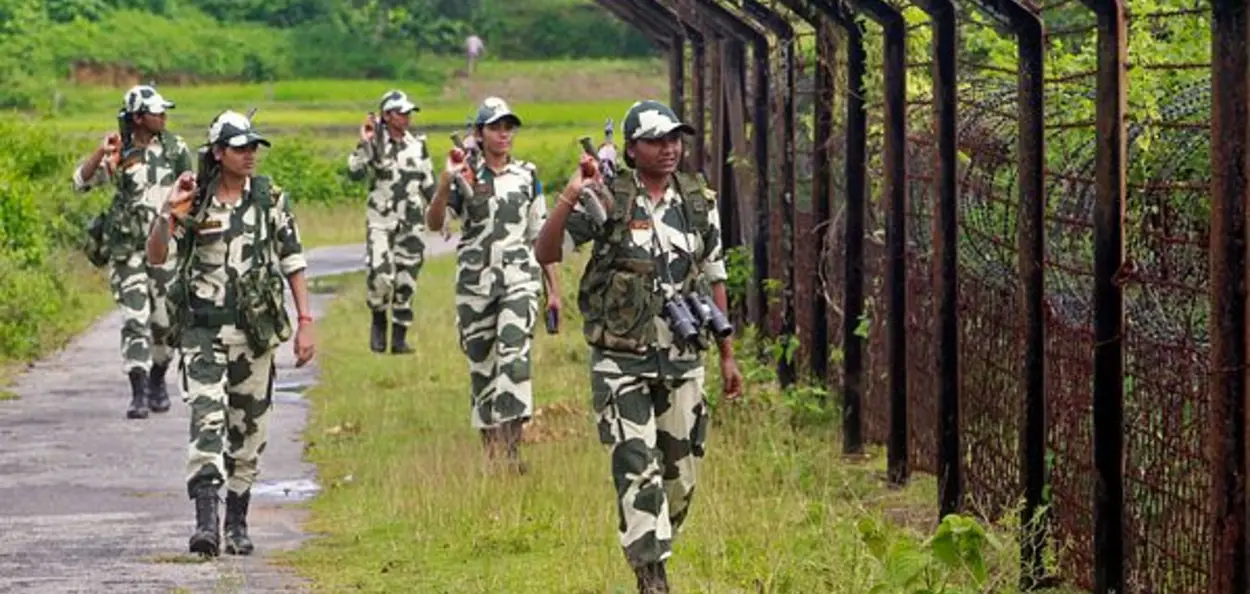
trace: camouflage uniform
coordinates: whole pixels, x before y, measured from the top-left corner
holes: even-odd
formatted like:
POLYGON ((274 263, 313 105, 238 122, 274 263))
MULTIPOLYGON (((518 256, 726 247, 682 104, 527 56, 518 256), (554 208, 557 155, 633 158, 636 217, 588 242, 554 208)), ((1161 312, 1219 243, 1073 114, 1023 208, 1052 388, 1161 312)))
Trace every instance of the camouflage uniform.
MULTIPOLYGON (((472 400, 471 425, 483 431, 484 436, 502 426, 517 432, 509 439, 519 439, 519 426, 530 419, 533 408, 530 349, 537 313, 542 271, 533 254, 533 243, 546 218, 546 201, 534 164, 512 158, 499 173, 489 169, 482 160, 476 167, 474 196, 463 197, 453 184, 448 210, 463 223, 457 253, 456 305, 460 344, 469 361, 472 400)), ((482 126, 508 117, 520 122, 503 101, 492 97, 482 104, 476 123, 482 126)))
MULTIPOLYGON (((266 446, 272 398, 276 337, 260 349, 239 324, 242 306, 241 279, 262 265, 286 277, 307 268, 296 223, 285 194, 264 177, 248 178, 242 198, 233 204, 219 202, 214 192, 216 181, 207 182, 206 199, 194 217, 193 226, 178 236, 187 249, 181 262, 190 318, 181 338, 181 361, 183 400, 191 410, 190 433, 186 472, 188 494, 200 505, 215 505, 218 487, 224 483, 227 489, 227 531, 231 531, 231 513, 245 515, 251 487, 258 475, 259 459, 266 446), (263 200, 270 202, 261 220, 263 200)), ((227 111, 218 117, 210 133, 210 143, 222 141, 238 147, 251 143, 270 144, 250 128, 250 122, 238 113, 227 111)), ((227 545, 238 547, 238 543, 228 539, 227 545)), ((250 540, 242 553, 250 552, 250 540)))
MULTIPOLYGON (((393 309, 394 335, 391 347, 397 351, 406 351, 405 331, 413 321, 412 303, 420 270, 424 260, 424 216, 435 187, 433 165, 428 152, 425 136, 405 132, 403 138, 396 142, 384 128, 374 131, 385 139, 385 153, 379 159, 374 142, 360 141, 348 158, 349 176, 355 180, 363 179, 371 169, 374 173, 366 211, 368 278, 367 304, 374 313, 375 350, 385 350, 386 309, 393 309)), ((381 112, 396 110, 405 113, 419 110, 401 91, 390 91, 382 99, 381 112)))
MULTIPOLYGON (((616 216, 601 225, 578 204, 566 222, 565 248, 593 242, 592 259, 579 291, 579 307, 583 313, 590 356, 592 399, 601 442, 611 446, 612 472, 617 494, 620 542, 629 563, 637 569, 651 565, 660 567, 671 554, 672 540, 687 515, 696 483, 696 459, 703 457, 708 420, 704 391, 705 372, 700 351, 675 343, 669 324, 659 314, 663 296, 689 293, 694 286, 727 280, 720 241, 720 225, 712 191, 694 177, 682 174, 674 175, 662 200, 654 203, 633 171, 624 171, 613 183, 616 216), (705 214, 704 227, 694 224, 699 201, 705 214), (599 280, 594 280, 595 259, 603 263, 599 280), (648 305, 643 294, 658 295, 648 305), (629 274, 643 270, 656 272, 629 274)), ((635 105, 625 117, 625 139, 659 138, 678 128, 689 131, 668 108, 653 101, 635 105)))
MULTIPOLYGON (((90 179, 84 179, 82 163, 73 172, 73 185, 76 191, 85 192, 111 182, 116 186, 105 239, 109 256, 109 280, 113 298, 122 310, 121 349, 124 372, 131 376, 134 402, 128 416, 138 418, 147 417, 147 403, 155 412, 165 412, 169 406, 165 383, 165 372, 172 358, 171 345, 167 345, 168 317, 165 307, 166 290, 174 272, 172 260, 163 266, 148 265, 144 252, 147 229, 178 176, 193 169, 190 151, 181 138, 165 130, 153 138, 147 146, 134 146, 124 150, 115 172, 111 163, 102 162, 90 179)), ((157 114, 175 106, 150 87, 141 85, 126 92, 122 117, 144 112, 157 114)))

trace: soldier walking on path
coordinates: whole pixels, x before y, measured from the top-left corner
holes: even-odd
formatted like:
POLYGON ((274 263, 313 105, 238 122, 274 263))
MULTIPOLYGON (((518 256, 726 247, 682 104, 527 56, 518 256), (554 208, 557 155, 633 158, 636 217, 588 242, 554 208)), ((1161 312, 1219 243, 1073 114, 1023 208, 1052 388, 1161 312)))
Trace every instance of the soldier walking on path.
POLYGON ((292 337, 292 327, 284 306, 283 277, 289 285, 298 316, 298 329, 293 332, 297 368, 314 357, 314 335, 305 274, 306 262, 288 196, 266 176, 254 176, 255 156, 259 146, 271 144, 252 128, 249 118, 226 110, 211 123, 207 150, 201 158, 200 175, 183 174, 148 234, 147 256, 154 265, 166 263, 171 236, 178 243, 177 278, 170 290, 171 333, 180 339, 183 397, 191 412, 186 478, 189 497, 195 501, 196 529, 189 542, 190 552, 211 555, 219 554, 218 495, 221 485, 226 485, 225 550, 231 554, 250 555, 254 547, 246 529, 251 487, 259 474, 259 460, 266 447, 277 347, 292 337))
POLYGON ((178 176, 192 170, 191 154, 183 140, 166 129, 166 112, 176 105, 165 99, 151 86, 139 85, 128 90, 123 97, 123 106, 118 114, 119 132, 108 133, 102 143, 73 173, 73 187, 81 193, 110 182, 116 187, 111 206, 101 219, 89 256, 96 265, 108 264, 111 293, 122 311, 121 348, 124 371, 130 379, 131 398, 126 417, 133 419, 146 418, 150 411, 162 413, 170 409, 165 375, 172 357, 172 346, 167 339, 168 318, 164 298, 173 273, 172 267, 148 265, 144 256, 146 231, 178 176))
POLYGON ((733 355, 732 328, 722 314, 727 307, 719 218, 713 195, 700 178, 676 171, 683 154, 681 135, 696 132, 663 103, 642 100, 629 109, 623 121, 624 161, 634 171, 622 171, 605 189, 593 155, 584 155, 582 164, 556 202, 535 246, 538 261, 548 265, 561 260, 566 238, 576 247, 592 241, 591 259, 579 284, 578 304, 584 319, 584 335, 591 348, 591 393, 601 442, 611 447, 611 465, 619 516, 619 541, 637 576, 639 592, 650 594, 668 593, 665 563, 672 553, 672 542, 689 511, 696 484, 696 461, 704 456, 709 417, 705 400, 703 354, 709 333, 717 340, 724 394, 729 400, 739 397, 742 380, 733 355))
POLYGON ((475 162, 450 158, 440 178, 426 219, 430 229, 437 231, 444 226, 446 210, 462 221, 461 236, 457 249, 456 312, 460 345, 469 362, 472 403, 470 424, 479 429, 488 458, 493 460, 503 449, 512 468, 520 473, 527 470, 518 453, 524 425, 532 416, 531 349, 541 275, 546 289, 548 309, 559 315, 560 302, 555 266, 539 266, 533 254, 533 243, 546 217, 546 202, 535 165, 511 156, 512 138, 521 121, 500 97, 488 97, 480 106, 474 124, 481 159, 475 162))
POLYGON ((370 347, 375 352, 385 352, 387 347, 388 310, 391 315, 391 352, 396 354, 413 352, 407 341, 407 332, 414 318, 412 304, 425 253, 424 234, 425 209, 434 195, 434 173, 424 134, 415 136, 408 131, 413 113, 419 110, 402 91, 392 90, 384 95, 380 103, 381 122, 376 122, 371 114, 362 127, 358 145, 348 158, 349 176, 355 180, 363 179, 370 170, 373 174, 366 210, 368 277, 367 305, 372 312, 370 347))

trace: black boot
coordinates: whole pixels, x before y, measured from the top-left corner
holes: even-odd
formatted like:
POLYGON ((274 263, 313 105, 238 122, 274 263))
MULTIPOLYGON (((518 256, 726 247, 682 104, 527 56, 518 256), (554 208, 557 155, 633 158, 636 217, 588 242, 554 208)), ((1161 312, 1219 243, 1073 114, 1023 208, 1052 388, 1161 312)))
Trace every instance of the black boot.
POLYGON ((151 411, 157 413, 163 413, 169 411, 171 404, 167 389, 165 377, 168 367, 168 363, 160 364, 154 363, 148 380, 148 401, 151 411))
POLYGON ((386 343, 387 315, 385 311, 375 311, 372 311, 371 340, 370 345, 372 351, 376 353, 382 353, 386 351, 386 343))
POLYGON ((637 583, 639 594, 669 594, 669 589, 664 562, 655 562, 639 567, 635 567, 635 572, 637 576, 637 583))
POLYGON ((225 532, 226 539, 225 546, 226 553, 237 555, 249 555, 254 551, 254 546, 248 535, 246 519, 250 498, 250 491, 240 494, 227 491, 226 503, 225 532))
POLYGON ((218 521, 218 490, 216 486, 207 485, 200 488, 195 496, 196 524, 195 533, 190 537, 189 546, 191 552, 211 556, 219 555, 220 539, 220 533, 218 521))
POLYGON ((407 327, 397 323, 392 325, 392 337, 391 352, 394 354, 406 354, 414 352, 406 342, 407 327))
POLYGON ((144 419, 148 417, 149 413, 147 406, 147 398, 148 376, 147 372, 141 369, 137 368, 132 370, 128 373, 131 386, 132 398, 130 405, 127 411, 127 418, 132 419, 144 419))

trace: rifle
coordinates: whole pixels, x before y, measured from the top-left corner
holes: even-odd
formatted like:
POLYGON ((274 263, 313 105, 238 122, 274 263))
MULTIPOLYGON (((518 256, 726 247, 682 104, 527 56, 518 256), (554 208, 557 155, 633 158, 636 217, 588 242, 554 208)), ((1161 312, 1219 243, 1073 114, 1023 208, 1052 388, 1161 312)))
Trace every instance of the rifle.
MULTIPOLYGON (((467 162, 469 176, 475 176, 479 156, 476 151, 468 151, 465 147, 459 133, 453 132, 450 137, 454 147, 450 153, 450 157, 453 163, 467 162)), ((455 175, 458 191, 457 201, 451 205, 454 209, 459 210, 463 200, 472 196, 474 192, 472 185, 468 179, 461 175, 455 175)))
MULTIPOLYGON (((588 214, 597 222, 601 224, 607 220, 607 209, 611 207, 613 201, 604 184, 596 184, 592 192, 593 196, 587 196, 583 192, 579 197, 579 201, 588 214)), ((592 144, 589 136, 580 137, 580 143, 584 153, 596 158, 598 162, 598 170, 605 184, 610 185, 615 177, 615 171, 614 164, 604 159, 600 159, 592 144)), ((587 169, 592 166, 586 162, 582 167, 582 177, 586 178, 594 175, 594 170, 587 169)))
POLYGON ((373 151, 373 162, 376 167, 382 164, 386 146, 386 130, 385 125, 380 115, 376 115, 372 112, 368 112, 368 117, 373 129, 372 147, 373 151))

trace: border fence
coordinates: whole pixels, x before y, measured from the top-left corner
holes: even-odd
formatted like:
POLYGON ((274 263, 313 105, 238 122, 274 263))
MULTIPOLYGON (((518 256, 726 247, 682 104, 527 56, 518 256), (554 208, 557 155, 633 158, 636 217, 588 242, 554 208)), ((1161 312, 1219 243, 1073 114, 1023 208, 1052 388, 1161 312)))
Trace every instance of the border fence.
POLYGON ((687 166, 703 170, 717 191, 726 245, 749 254, 755 277, 740 316, 795 354, 777 361, 780 382, 827 386, 841 395, 844 454, 860 453, 867 442, 887 445, 889 481, 903 485, 914 471, 938 476, 938 513, 1020 514, 1021 588, 1032 589, 1054 577, 1096 592, 1240 593, 1250 591, 1246 489, 1247 476, 1246 279, 1250 47, 1246 0, 596 0, 600 5, 644 32, 669 55, 672 104, 682 118, 702 126, 688 153, 687 166), (1045 575, 1042 558, 1053 553, 1056 576, 1045 575))

